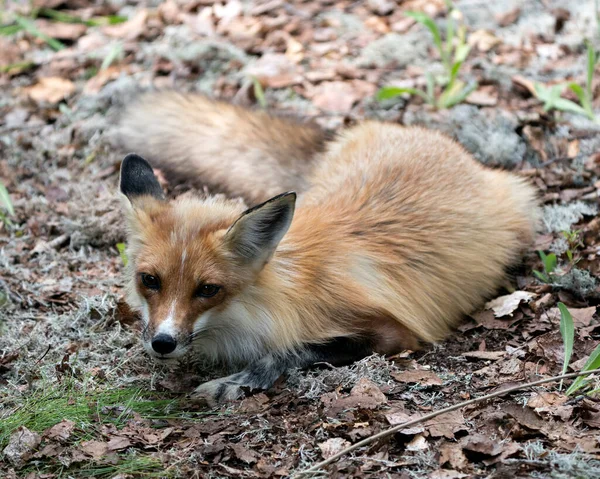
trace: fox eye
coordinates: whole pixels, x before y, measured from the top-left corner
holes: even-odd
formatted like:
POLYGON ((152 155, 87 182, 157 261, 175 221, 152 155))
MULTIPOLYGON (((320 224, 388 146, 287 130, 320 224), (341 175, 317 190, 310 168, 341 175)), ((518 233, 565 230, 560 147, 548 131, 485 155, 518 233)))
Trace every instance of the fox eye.
POLYGON ((206 284, 198 287, 195 293, 196 297, 209 298, 214 297, 220 290, 221 288, 216 285, 206 284))
POLYGON ((143 285, 149 289, 154 290, 159 290, 160 288, 160 281, 158 277, 149 274, 143 273, 140 274, 143 285))

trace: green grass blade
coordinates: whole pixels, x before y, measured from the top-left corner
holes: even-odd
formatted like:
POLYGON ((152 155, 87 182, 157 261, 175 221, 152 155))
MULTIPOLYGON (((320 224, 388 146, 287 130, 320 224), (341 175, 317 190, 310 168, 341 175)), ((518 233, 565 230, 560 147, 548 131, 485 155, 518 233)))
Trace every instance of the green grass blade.
POLYGON ((378 92, 376 96, 377 100, 382 101, 395 98, 404 94, 417 95, 423 98, 428 102, 427 94, 423 91, 415 88, 403 87, 382 87, 378 92))
POLYGON ((430 31, 433 36, 435 44, 439 51, 441 56, 444 57, 445 53, 443 46, 440 32, 437 26, 431 17, 426 14, 422 12, 410 11, 406 11, 405 15, 412 18, 426 27, 430 31))
POLYGON ((265 95, 264 90, 259 80, 253 75, 251 78, 253 85, 253 89, 254 95, 259 105, 263 109, 267 109, 267 103, 265 95))
POLYGON ((111 48, 111 49, 105 58, 104 58, 99 71, 103 71, 109 68, 114 62, 117 58, 121 56, 123 52, 123 48, 121 43, 117 41, 111 48))
POLYGON ((591 104, 592 98, 592 88, 593 76, 597 60, 597 56, 592 44, 589 40, 587 43, 587 68, 586 91, 587 95, 586 96, 591 104))
POLYGON ((75 16, 65 13, 61 11, 48 8, 41 8, 38 12, 38 17, 42 17, 51 19, 59 22, 66 23, 84 24, 86 22, 81 19, 75 16))
POLYGON ((452 53, 454 41, 455 33, 455 22, 451 15, 452 15, 452 10, 449 10, 447 17, 447 25, 445 45, 445 55, 443 59, 447 69, 449 69, 450 65, 450 58, 452 58, 452 53))
POLYGON ((55 39, 50 37, 39 30, 33 22, 23 17, 17 16, 15 20, 22 28, 32 35, 43 40, 55 51, 59 51, 65 48, 65 45, 59 41, 55 39))
POLYGON ((11 36, 22 30, 23 28, 21 25, 17 24, 9 24, 11 25, 6 25, 0 26, 0 35, 5 36, 11 36))
POLYGON ((567 86, 574 92, 583 108, 588 116, 593 116, 594 114, 590 99, 592 97, 588 97, 586 90, 577 83, 571 83, 567 86))
POLYGON ((588 112, 584 108, 569 100, 562 98, 555 99, 554 108, 555 109, 562 111, 574 113, 583 115, 588 116, 588 112))
POLYGON ((557 264, 557 258, 556 254, 552 253, 551 253, 547 255, 544 255, 543 261, 545 270, 548 274, 552 273, 556 270, 557 264))
POLYGON ((453 84, 451 88, 447 88, 442 94, 438 100, 438 106, 441 108, 449 108, 465 100, 471 92, 473 92, 478 86, 477 82, 474 82, 465 86, 463 82, 459 81, 453 84))
POLYGON ((435 81, 434 77, 431 73, 427 72, 426 74, 425 72, 426 82, 426 88, 427 102, 431 104, 435 104, 435 81))
MULTIPOLYGON (((563 303, 559 301, 558 306, 561 314, 560 331, 563 340, 564 348, 564 359, 563 363, 562 374, 565 375, 572 355, 574 340, 574 325, 571 313, 563 303)), ((562 390, 563 381, 561 380, 558 390, 562 390)))
POLYGON ((128 263, 128 257, 126 251, 126 245, 123 243, 118 243, 117 242, 116 247, 119 253, 124 266, 126 267, 128 263))
MULTIPOLYGON (((582 372, 600 368, 600 344, 599 344, 590 355, 587 360, 585 364, 581 370, 582 372)), ((574 380, 572 385, 566 390, 566 395, 571 395, 578 390, 585 386, 588 382, 584 377, 579 377, 574 380)))
POLYGON ((550 279, 548 275, 539 271, 535 270, 533 270, 533 272, 534 276, 542 282, 545 283, 549 283, 550 281, 550 279))
POLYGON ((8 192, 5 186, 0 182, 0 207, 4 208, 8 213, 9 215, 14 216, 14 210, 12 202, 8 192))
POLYGON ((455 62, 459 62, 462 63, 467 57, 470 52, 471 48, 470 45, 466 44, 462 44, 457 47, 455 54, 455 62))

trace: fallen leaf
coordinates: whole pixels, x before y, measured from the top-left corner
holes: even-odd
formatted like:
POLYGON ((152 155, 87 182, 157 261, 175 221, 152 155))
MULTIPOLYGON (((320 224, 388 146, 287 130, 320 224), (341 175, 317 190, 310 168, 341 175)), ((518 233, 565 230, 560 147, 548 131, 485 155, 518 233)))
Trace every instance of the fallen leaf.
POLYGON ((504 27, 514 23, 519 17, 521 13, 521 9, 517 7, 512 9, 501 14, 496 15, 496 20, 499 26, 504 27))
POLYGON ((442 385, 443 381, 433 372, 429 370, 408 370, 397 373, 392 373, 393 378, 397 381, 403 383, 416 383, 427 386, 434 385, 442 385))
POLYGON ((440 453, 439 462, 440 466, 448 463, 453 469, 464 470, 468 465, 468 461, 464 453, 462 448, 459 444, 455 443, 451 443, 445 442, 439 449, 440 453))
MULTIPOLYGON (((386 419, 390 425, 394 426, 418 419, 422 416, 418 413, 410 415, 407 411, 403 410, 399 410, 385 414, 386 419)), ((405 429, 398 431, 402 434, 407 435, 413 435, 424 432, 425 429, 423 424, 416 424, 405 429)))
POLYGON ((423 451, 428 449, 429 447, 428 443, 424 436, 418 433, 406 446, 406 451, 423 451))
POLYGON ((33 454, 34 450, 41 444, 41 437, 38 433, 31 431, 22 425, 21 427, 11 434, 7 446, 4 448, 3 453, 4 457, 14 466, 18 468, 22 467, 33 454))
POLYGON ((244 69, 244 74, 256 77, 263 87, 274 88, 282 88, 298 84, 302 82, 302 78, 298 66, 283 54, 266 53, 259 59, 244 69))
MULTIPOLYGON (((596 312, 596 306, 592 306, 587 308, 569 308, 569 312, 571 313, 573 319, 574 327, 579 328, 586 327, 590 325, 596 312)), ((559 308, 552 308, 546 312, 546 317, 551 321, 556 324, 560 324, 561 316, 559 308)))
POLYGON ((487 30, 479 29, 469 35, 467 40, 468 44, 472 47, 476 47, 479 51, 483 52, 487 52, 496 46, 503 42, 502 40, 487 30))
POLYGON ((494 456, 499 455, 502 451, 502 446, 497 440, 485 435, 479 433, 475 433, 465 437, 461 441, 461 447, 466 450, 489 456, 494 456))
POLYGON ((425 423, 425 427, 426 429, 432 437, 444 437, 448 439, 454 439, 457 432, 464 430, 466 430, 465 421, 464 417, 461 411, 450 411, 452 412, 445 413, 425 423))
POLYGON ((44 436, 50 439, 53 439, 61 441, 67 441, 70 437, 75 427, 75 423, 72 421, 64 419, 44 432, 44 436))
POLYGON ((349 112, 354 104, 359 98, 352 85, 346 82, 336 81, 330 82, 323 82, 316 88, 312 95, 312 100, 315 106, 323 110, 331 112, 344 113, 349 112))
POLYGON ((25 92, 30 98, 39 103, 44 102, 55 104, 68 97, 74 93, 76 89, 75 84, 70 80, 58 77, 45 77, 39 79, 38 83, 30 87, 24 89, 25 92))
POLYGON ((485 309, 492 309, 496 317, 511 316, 518 307, 522 301, 528 302, 537 296, 536 294, 524 291, 516 291, 508 295, 501 296, 485 304, 485 309))
POLYGON ((41 19, 37 19, 35 23, 38 30, 45 34, 49 37, 61 40, 76 40, 86 33, 87 27, 85 24, 68 23, 49 21, 41 19))
POLYGON ((125 437, 117 436, 110 439, 107 445, 109 451, 115 451, 124 449, 131 446, 131 444, 130 440, 125 437))
POLYGON ((498 92, 494 86, 489 85, 481 87, 474 91, 466 98, 466 102, 474 105, 483 106, 495 106, 498 101, 498 92))
POLYGON ((257 453, 247 448, 241 444, 237 443, 232 445, 231 448, 234 452, 237 458, 246 463, 251 464, 256 462, 258 457, 257 453))
POLYGON ((461 353, 463 357, 476 359, 493 360, 499 360, 505 356, 505 352, 501 351, 472 351, 468 352, 461 353))
POLYGON ((484 310, 475 313, 471 315, 471 318, 486 329, 493 330, 505 330, 509 329, 512 323, 509 319, 497 319, 495 316, 493 311, 489 310, 484 310))
POLYGON ((469 476, 468 475, 454 470, 439 469, 439 470, 432 472, 427 476, 431 479, 461 479, 469 476))
POLYGON ((134 40, 143 35, 146 30, 146 25, 148 18, 148 11, 145 9, 140 9, 135 15, 134 17, 119 25, 107 26, 102 29, 103 33, 111 37, 120 38, 127 40, 134 40))
POLYGON ((351 445, 350 442, 342 438, 331 438, 326 441, 318 444, 324 459, 328 459, 351 445))
POLYGON ((88 455, 95 459, 100 459, 108 453, 108 444, 105 442, 92 440, 81 443, 80 447, 83 452, 88 455))
POLYGON ((382 404, 386 403, 387 399, 375 383, 367 378, 361 378, 352 389, 349 396, 343 397, 339 397, 338 393, 334 392, 325 394, 321 397, 321 401, 325 406, 327 414, 332 416, 344 410, 356 408, 373 409, 382 404))

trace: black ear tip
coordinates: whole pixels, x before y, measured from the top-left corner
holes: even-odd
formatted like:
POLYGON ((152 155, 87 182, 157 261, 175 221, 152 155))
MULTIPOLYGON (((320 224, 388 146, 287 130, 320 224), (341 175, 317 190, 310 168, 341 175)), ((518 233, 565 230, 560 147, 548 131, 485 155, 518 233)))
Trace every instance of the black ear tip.
POLYGON ((131 153, 126 155, 122 162, 121 167, 121 171, 139 169, 148 169, 152 172, 152 168, 149 162, 140 156, 133 153, 131 153))
POLYGON ((164 196, 162 189, 155 176, 151 165, 145 159, 138 155, 134 154, 127 154, 121 163, 120 186, 121 192, 127 196, 131 200, 134 196, 149 195, 162 200, 164 196))

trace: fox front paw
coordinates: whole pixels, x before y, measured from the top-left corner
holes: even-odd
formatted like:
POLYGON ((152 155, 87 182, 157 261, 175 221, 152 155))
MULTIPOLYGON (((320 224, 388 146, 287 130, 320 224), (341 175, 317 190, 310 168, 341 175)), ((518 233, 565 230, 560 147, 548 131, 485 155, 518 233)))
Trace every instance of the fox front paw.
POLYGON ((214 406, 220 403, 237 400, 243 398, 245 394, 240 384, 230 377, 226 377, 209 381, 196 388, 192 394, 193 398, 206 400, 210 406, 214 406))

